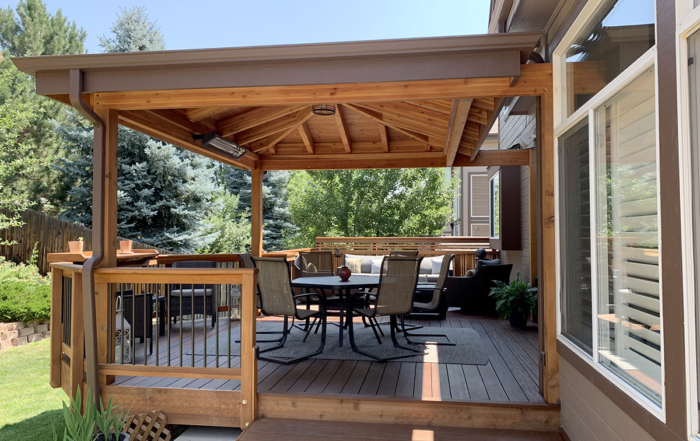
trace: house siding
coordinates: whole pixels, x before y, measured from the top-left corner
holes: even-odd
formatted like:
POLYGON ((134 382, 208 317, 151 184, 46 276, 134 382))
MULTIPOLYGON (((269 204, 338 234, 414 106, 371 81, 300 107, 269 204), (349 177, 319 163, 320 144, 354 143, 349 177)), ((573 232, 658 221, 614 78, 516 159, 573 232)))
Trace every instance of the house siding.
MULTIPOLYGON (((501 257, 505 264, 513 264, 513 268, 512 277, 519 271, 524 281, 531 282, 530 278, 529 203, 529 167, 520 167, 521 179, 521 250, 501 250, 501 257)), ((536 127, 536 109, 533 107, 527 115, 510 115, 504 120, 500 120, 499 141, 499 149, 507 149, 516 144, 518 139, 523 132, 535 131, 536 127)))
POLYGON ((562 427, 571 441, 594 441, 598 440, 613 441, 633 440, 638 441, 650 441, 654 439, 640 426, 576 369, 560 357, 560 375, 561 421, 562 427))

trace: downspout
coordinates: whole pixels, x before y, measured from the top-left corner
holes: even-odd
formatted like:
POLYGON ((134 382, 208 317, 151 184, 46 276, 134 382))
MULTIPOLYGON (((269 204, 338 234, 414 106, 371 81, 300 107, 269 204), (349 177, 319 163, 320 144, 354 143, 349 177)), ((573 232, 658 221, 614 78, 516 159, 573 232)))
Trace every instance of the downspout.
POLYGON ((71 104, 76 109, 89 121, 93 124, 94 131, 93 150, 93 203, 92 232, 93 254, 83 265, 82 274, 83 306, 85 345, 86 376, 88 388, 96 404, 100 403, 96 331, 96 314, 94 277, 93 270, 103 261, 104 225, 105 212, 104 201, 105 175, 105 122, 82 100, 83 86, 83 72, 79 69, 70 69, 70 91, 69 95, 71 104))

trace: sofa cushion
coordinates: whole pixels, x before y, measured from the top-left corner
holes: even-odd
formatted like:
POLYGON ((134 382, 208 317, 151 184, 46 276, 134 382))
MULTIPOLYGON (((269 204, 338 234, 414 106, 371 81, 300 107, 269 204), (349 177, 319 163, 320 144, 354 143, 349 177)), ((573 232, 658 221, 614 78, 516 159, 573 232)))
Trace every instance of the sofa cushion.
POLYGON ((381 274, 382 260, 375 259, 371 259, 371 273, 374 274, 381 274))
POLYGON ((362 264, 362 258, 346 258, 345 261, 346 265, 351 272, 351 273, 356 274, 360 273, 363 271, 361 270, 362 264))
POLYGON ((432 265, 432 270, 431 274, 439 274, 441 270, 444 258, 442 259, 436 258, 438 259, 431 259, 432 265))
POLYGON ((491 260, 478 260, 475 267, 474 271, 476 272, 477 271, 483 266, 501 265, 501 259, 493 259, 491 260))
POLYGON ((352 272, 355 273, 370 274, 372 271, 372 260, 378 260, 380 263, 384 256, 364 255, 345 254, 344 257, 345 261, 345 265, 349 267, 348 263, 347 263, 349 259, 357 259, 357 258, 361 259, 361 272, 356 272, 351 269, 352 272))

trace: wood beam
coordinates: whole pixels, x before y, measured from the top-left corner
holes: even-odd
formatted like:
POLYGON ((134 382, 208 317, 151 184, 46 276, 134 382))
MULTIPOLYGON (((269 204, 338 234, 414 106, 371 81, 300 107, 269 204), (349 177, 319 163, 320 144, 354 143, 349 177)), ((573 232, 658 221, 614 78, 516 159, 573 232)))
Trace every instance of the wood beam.
POLYGON ((262 256, 263 250, 263 196, 262 169, 258 168, 251 171, 251 254, 256 257, 262 256))
POLYGON ((345 153, 352 153, 352 145, 347 126, 345 119, 344 112, 340 105, 336 105, 335 121, 338 127, 341 139, 344 145, 345 153))
POLYGON ((216 127, 213 123, 207 122, 192 122, 179 112, 171 109, 157 109, 146 111, 150 114, 157 118, 165 120, 166 122, 174 124, 179 127, 197 134, 207 134, 216 131, 216 127))
POLYGON ((468 120, 479 124, 484 125, 488 124, 488 111, 483 109, 479 109, 472 105, 468 118, 468 120))
POLYGON ((482 109, 487 110, 493 110, 495 109, 494 98, 475 98, 473 103, 472 105, 473 107, 482 109))
POLYGON ((472 103, 472 99, 459 99, 453 101, 453 110, 450 119, 450 127, 448 128, 447 139, 444 146, 443 153, 446 159, 446 167, 452 167, 459 148, 462 137, 472 103))
POLYGON ((496 98, 494 101, 495 107, 493 111, 487 111, 487 119, 488 121, 486 125, 480 125, 478 138, 476 141, 476 147, 474 152, 472 156, 471 155, 471 160, 474 161, 478 154, 485 140, 498 117, 504 103, 504 100, 501 98, 496 98))
POLYGON ((298 128, 314 115, 310 106, 304 110, 299 111, 293 123, 292 123, 283 131, 268 137, 259 143, 251 144, 251 149, 257 153, 263 153, 269 150, 274 154, 276 144, 298 129, 298 128))
POLYGON ((393 116, 412 121, 419 124, 434 128, 440 128, 446 131, 449 121, 449 116, 437 111, 402 102, 389 102, 385 103, 369 103, 363 104, 364 107, 381 113, 387 115, 393 116))
POLYGON ((397 131, 415 139, 424 144, 429 144, 430 142, 429 137, 419 133, 406 129, 392 121, 390 121, 380 113, 369 110, 354 104, 344 104, 348 107, 364 116, 372 119, 387 127, 389 127, 397 131))
POLYGON ((254 127, 238 133, 236 136, 236 140, 238 143, 243 145, 252 143, 268 137, 282 131, 286 130, 292 126, 297 127, 298 118, 301 114, 305 114, 306 110, 303 108, 294 113, 288 114, 268 122, 268 123, 254 127))
POLYGON ((313 154, 314 152, 314 141, 311 133, 306 122, 302 123, 298 129, 301 137, 308 152, 308 153, 313 154))
POLYGON ((380 124, 379 127, 379 132, 382 145, 382 150, 387 153, 390 152, 389 139, 387 130, 387 126, 380 124))
POLYGON ((448 99, 468 97, 480 97, 538 96, 552 90, 552 68, 550 63, 520 65, 521 75, 516 85, 512 88, 508 77, 368 83, 355 83, 303 86, 279 86, 150 91, 116 92, 103 92, 95 93, 94 104, 95 108, 136 109, 218 107, 286 105, 302 104, 310 105, 321 102, 332 102, 337 103, 448 99))
POLYGON ((230 110, 230 107, 201 107, 199 108, 185 109, 187 119, 193 122, 197 122, 230 110))
POLYGON ((445 159, 442 152, 433 152, 397 153, 388 153, 354 154, 309 155, 261 156, 261 169, 266 170, 331 170, 354 169, 375 169, 445 167, 445 159))
POLYGON ((228 119, 220 122, 217 126, 217 130, 220 135, 226 137, 263 124, 289 114, 301 110, 304 106, 295 105, 297 106, 271 107, 262 107, 228 119))
POLYGON ((234 159, 225 154, 210 150, 194 142, 191 132, 173 123, 161 118, 154 118, 153 115, 142 111, 120 111, 118 116, 120 124, 166 142, 213 159, 226 164, 245 169, 250 169, 255 168, 258 156, 252 152, 248 153, 240 159, 234 159))
POLYGON ((481 152, 477 158, 472 162, 469 157, 462 155, 458 155, 453 164, 453 167, 484 166, 520 166, 529 164, 529 155, 528 150, 487 150, 481 152))
POLYGON ((413 101, 404 101, 407 103, 417 106, 436 111, 444 114, 445 115, 450 115, 452 106, 452 100, 417 100, 413 101))
POLYGON ((353 108, 360 107, 369 111, 376 115, 381 115, 381 122, 382 122, 397 130, 401 129, 420 134, 426 138, 426 143, 430 143, 428 139, 430 136, 438 138, 445 138, 445 132, 447 127, 446 123, 444 128, 432 126, 423 122, 392 115, 385 114, 379 110, 377 106, 366 103, 359 103, 355 105, 351 105, 353 108))

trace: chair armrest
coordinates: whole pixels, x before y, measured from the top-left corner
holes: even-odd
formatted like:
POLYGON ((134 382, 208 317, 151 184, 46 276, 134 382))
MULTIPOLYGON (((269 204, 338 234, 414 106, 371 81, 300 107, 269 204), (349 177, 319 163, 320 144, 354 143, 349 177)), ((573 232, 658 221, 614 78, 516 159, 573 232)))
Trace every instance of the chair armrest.
POLYGON ((325 307, 326 302, 326 298, 323 296, 316 293, 315 293, 309 292, 311 293, 304 293, 296 295, 293 296, 294 299, 302 298, 307 297, 305 298, 311 297, 315 297, 319 300, 319 304, 325 307))

